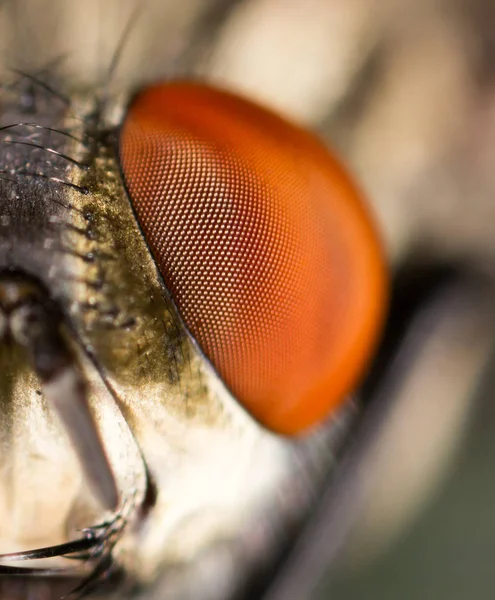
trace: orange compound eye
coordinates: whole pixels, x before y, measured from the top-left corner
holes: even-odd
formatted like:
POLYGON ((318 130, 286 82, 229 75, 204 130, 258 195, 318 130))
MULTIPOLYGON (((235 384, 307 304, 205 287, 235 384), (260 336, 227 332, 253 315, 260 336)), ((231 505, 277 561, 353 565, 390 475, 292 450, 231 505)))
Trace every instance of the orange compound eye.
POLYGON ((359 193, 339 163, 313 135, 249 101, 199 83, 179 82, 155 85, 138 94, 130 105, 120 134, 120 158, 125 181, 137 218, 164 280, 187 328, 239 402, 262 424, 278 433, 296 434, 324 418, 339 406, 358 382, 375 347, 383 321, 387 292, 387 278, 380 244, 359 193))

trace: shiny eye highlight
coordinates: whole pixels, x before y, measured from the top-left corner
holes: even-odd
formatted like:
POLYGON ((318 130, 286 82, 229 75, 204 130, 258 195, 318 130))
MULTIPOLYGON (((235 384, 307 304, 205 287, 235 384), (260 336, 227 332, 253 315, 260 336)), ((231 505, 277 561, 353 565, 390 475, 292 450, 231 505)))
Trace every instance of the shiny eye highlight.
POLYGON ((344 401, 347 394, 356 386, 374 349, 383 321, 387 292, 387 278, 380 244, 359 193, 341 166, 315 136, 241 97, 198 83, 178 82, 154 85, 139 93, 130 105, 121 130, 119 149, 123 174, 133 208, 166 285, 189 331, 239 402, 266 427, 283 434, 295 434, 318 422, 344 401))

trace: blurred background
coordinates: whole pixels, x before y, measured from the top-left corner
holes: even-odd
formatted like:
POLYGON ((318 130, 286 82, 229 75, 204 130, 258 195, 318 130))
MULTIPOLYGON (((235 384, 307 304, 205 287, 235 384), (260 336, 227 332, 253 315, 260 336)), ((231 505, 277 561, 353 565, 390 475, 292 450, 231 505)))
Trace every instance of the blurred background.
POLYGON ((60 59, 60 67, 76 87, 103 86, 117 44, 129 22, 133 23, 112 82, 115 91, 127 91, 156 78, 197 75, 240 91, 320 133, 340 154, 363 188, 381 231, 397 285, 386 346, 375 383, 364 395, 369 416, 377 400, 380 417, 371 418, 362 443, 357 435, 355 452, 362 467, 351 470, 362 485, 347 510, 340 508, 348 523, 314 599, 348 600, 368 598, 439 599, 493 598, 495 594, 495 479, 495 371, 493 362, 495 251, 495 3, 490 0, 180 0, 18 0, 8 5, 12 18, 0 21, 0 44, 4 66, 31 64, 33 55, 41 66, 60 59))

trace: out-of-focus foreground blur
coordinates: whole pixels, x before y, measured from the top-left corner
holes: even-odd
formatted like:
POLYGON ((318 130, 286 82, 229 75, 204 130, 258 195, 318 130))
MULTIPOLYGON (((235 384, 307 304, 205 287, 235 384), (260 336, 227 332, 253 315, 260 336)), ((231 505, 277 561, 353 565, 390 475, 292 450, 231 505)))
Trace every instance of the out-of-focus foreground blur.
MULTIPOLYGON (((367 465, 359 477, 367 480, 329 572, 315 597, 348 600, 367 598, 440 599, 491 598, 495 593, 495 574, 492 564, 495 553, 495 482, 492 475, 495 464, 495 363, 490 364, 494 326, 491 283, 495 276, 495 4, 489 0, 180 0, 114 0, 17 0, 20 27, 0 29, 3 63, 21 67, 35 53, 41 65, 65 54, 61 68, 82 87, 101 80, 128 19, 137 19, 123 50, 113 87, 134 87, 158 77, 197 74, 240 91, 319 131, 340 153, 365 190, 381 230, 393 270, 408 275, 407 264, 435 274, 437 264, 484 282, 474 295, 446 285, 432 302, 418 303, 415 329, 410 340, 397 334, 388 362, 396 361, 386 412, 361 464, 367 465)), ((418 290, 413 281, 397 302, 409 300, 418 290)), ((400 330, 401 305, 395 323, 400 330)))

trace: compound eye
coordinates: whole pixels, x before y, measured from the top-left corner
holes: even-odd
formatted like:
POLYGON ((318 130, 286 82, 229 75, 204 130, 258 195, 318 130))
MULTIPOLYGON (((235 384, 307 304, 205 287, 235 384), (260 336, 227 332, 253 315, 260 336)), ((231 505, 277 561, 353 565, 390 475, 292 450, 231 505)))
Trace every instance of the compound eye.
POLYGON ((198 83, 178 82, 150 86, 135 97, 124 120, 119 143, 122 170, 135 214, 167 287, 187 328, 238 401, 263 425, 278 433, 297 434, 332 413, 359 382, 377 341, 383 319, 387 293, 387 278, 380 243, 357 189, 336 159, 313 135, 245 99, 198 83))

